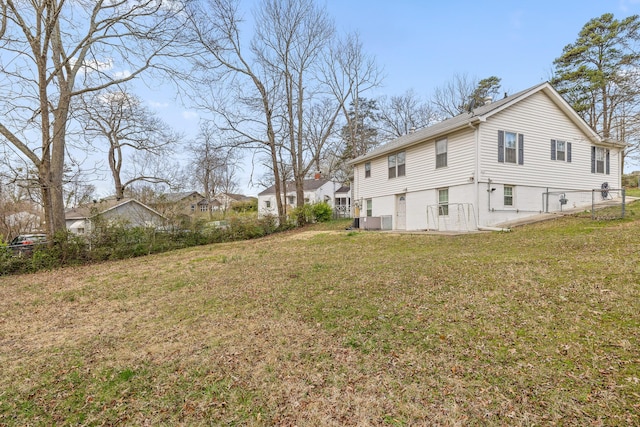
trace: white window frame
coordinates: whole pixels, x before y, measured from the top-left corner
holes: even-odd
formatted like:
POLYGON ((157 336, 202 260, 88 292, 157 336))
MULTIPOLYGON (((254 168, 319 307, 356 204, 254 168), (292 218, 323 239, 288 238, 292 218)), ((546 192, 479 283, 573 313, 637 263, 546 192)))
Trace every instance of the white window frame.
POLYGON ((448 188, 437 189, 438 203, 438 216, 449 216, 449 197, 448 188))
POLYGON ((406 151, 402 151, 397 153, 396 157, 397 161, 397 177, 405 176, 406 174, 406 151))
POLYGON ((447 167, 448 163, 447 155, 448 151, 448 142, 447 138, 443 138, 435 141, 436 161, 436 168, 440 168, 447 167))
POLYGON ((559 161, 566 161, 567 157, 567 145, 566 141, 556 140, 556 160, 559 161))
POLYGON ((367 217, 371 217, 373 212, 372 207, 372 199, 366 199, 365 201, 366 211, 366 215, 367 217))
POLYGON ((371 176, 371 162, 366 162, 364 165, 365 178, 370 178, 371 176))
POLYGON ((504 131, 504 163, 518 164, 518 135, 516 132, 504 131), (513 136, 513 139, 509 138, 513 136), (511 154, 513 158, 511 160, 511 154))
POLYGON ((596 147, 595 154, 595 172, 599 174, 604 174, 605 172, 606 156, 606 149, 602 147, 596 147))
POLYGON ((504 185, 503 188, 503 202, 505 207, 511 207, 515 206, 514 200, 515 192, 515 187, 512 185, 504 185))
POLYGON ((388 178, 391 179, 407 175, 406 174, 406 155, 405 151, 402 151, 392 154, 387 157, 388 161, 388 178))

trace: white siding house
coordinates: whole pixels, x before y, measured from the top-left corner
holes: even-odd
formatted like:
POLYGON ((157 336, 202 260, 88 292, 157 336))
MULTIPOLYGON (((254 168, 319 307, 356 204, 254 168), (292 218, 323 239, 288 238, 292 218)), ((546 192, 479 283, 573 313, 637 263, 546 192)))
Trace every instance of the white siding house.
MULTIPOLYGON (((341 188, 341 184, 326 179, 318 178, 304 180, 304 204, 312 204, 320 202, 327 202, 332 208, 334 205, 335 192, 341 188)), ((267 188, 258 194, 258 213, 259 217, 269 215, 278 216, 275 192, 275 185, 267 188)), ((283 202, 286 206, 287 212, 291 211, 297 206, 295 183, 287 181, 285 186, 286 192, 283 190, 283 202)))
POLYGON ((353 202, 356 216, 360 218, 360 226, 379 217, 388 228, 403 230, 461 230, 495 226, 544 212, 558 211, 564 208, 591 205, 592 189, 599 189, 605 183, 612 189, 621 188, 622 153, 626 145, 620 142, 602 139, 588 126, 550 84, 544 83, 494 102, 490 102, 473 110, 397 139, 354 160, 353 202))

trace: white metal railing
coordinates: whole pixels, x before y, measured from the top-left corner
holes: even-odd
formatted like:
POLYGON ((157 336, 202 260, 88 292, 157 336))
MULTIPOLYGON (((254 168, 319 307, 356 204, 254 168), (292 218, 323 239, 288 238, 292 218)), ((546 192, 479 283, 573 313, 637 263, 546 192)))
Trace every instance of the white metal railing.
POLYGON ((427 230, 442 231, 470 231, 477 230, 477 221, 472 203, 450 203, 445 205, 428 205, 426 210, 427 220, 427 230))

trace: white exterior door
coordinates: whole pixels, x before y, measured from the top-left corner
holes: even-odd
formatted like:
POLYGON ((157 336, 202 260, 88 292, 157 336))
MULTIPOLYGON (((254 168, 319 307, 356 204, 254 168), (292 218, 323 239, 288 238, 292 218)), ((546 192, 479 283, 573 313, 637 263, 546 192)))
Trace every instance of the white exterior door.
POLYGON ((395 229, 402 230, 406 229, 406 197, 405 193, 400 195, 397 195, 396 200, 396 225, 395 229))

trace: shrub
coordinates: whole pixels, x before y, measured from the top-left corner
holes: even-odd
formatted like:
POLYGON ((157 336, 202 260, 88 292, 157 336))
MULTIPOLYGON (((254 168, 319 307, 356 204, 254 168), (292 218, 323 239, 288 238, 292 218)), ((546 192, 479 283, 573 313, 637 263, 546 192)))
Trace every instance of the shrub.
POLYGON ((298 226, 302 226, 309 223, 313 222, 314 218, 313 210, 312 206, 308 204, 303 204, 305 205, 297 207, 291 212, 290 219, 292 222, 298 226))
POLYGON ((238 213, 253 212, 257 212, 258 208, 257 199, 250 199, 252 200, 232 202, 231 208, 234 212, 238 213))
POLYGON ((329 204, 325 202, 321 202, 313 205, 312 210, 315 221, 320 222, 327 222, 331 220, 333 213, 333 211, 329 204))
POLYGON ((309 223, 318 222, 326 222, 331 220, 333 213, 332 208, 325 202, 319 202, 312 205, 306 204, 301 207, 296 207, 292 212, 289 217, 293 224, 298 226, 302 226, 309 223))
POLYGON ((228 240, 244 240, 256 238, 271 234, 279 229, 276 218, 272 216, 266 216, 259 219, 233 218, 229 221, 228 228, 226 229, 228 240))

